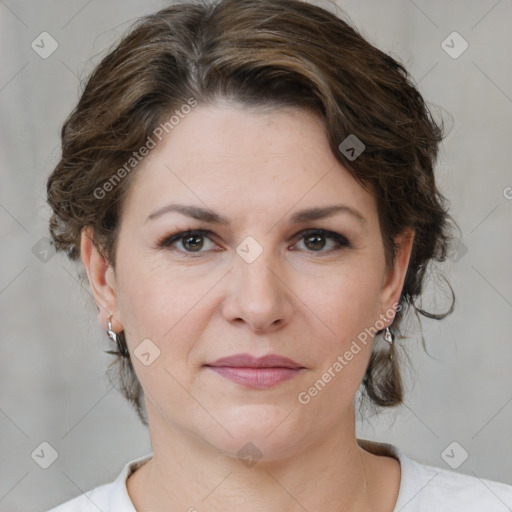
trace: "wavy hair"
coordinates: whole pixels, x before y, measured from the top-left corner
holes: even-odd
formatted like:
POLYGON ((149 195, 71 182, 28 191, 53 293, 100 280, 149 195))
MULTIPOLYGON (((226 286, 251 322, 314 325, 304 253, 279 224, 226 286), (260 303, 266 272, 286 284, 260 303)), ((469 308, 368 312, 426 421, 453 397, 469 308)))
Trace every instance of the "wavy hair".
MULTIPOLYGON (((251 109, 275 109, 288 106, 308 109, 322 118, 332 152, 353 177, 376 198, 387 265, 393 265, 396 252, 396 237, 409 227, 415 230, 413 249, 392 330, 397 339, 406 337, 400 326, 408 310, 438 320, 452 313, 455 297, 448 312, 436 315, 423 310, 413 302, 421 295, 429 263, 444 261, 448 255, 451 225, 456 225, 448 213, 447 202, 436 186, 434 168, 445 127, 436 121, 403 65, 371 44, 344 19, 319 6, 298 0, 222 0, 211 3, 179 3, 139 19, 103 58, 90 75, 77 104, 61 128, 62 157, 47 180, 47 200, 53 211, 48 226, 56 250, 64 251, 71 260, 79 259, 81 231, 91 226, 95 244, 115 269, 116 243, 124 200, 137 166, 99 201, 97 192, 120 169, 170 115, 194 98, 200 106, 230 101, 251 109), (348 135, 355 135, 366 147, 359 157, 351 160, 339 147, 348 135)), ((389 349, 384 344, 375 344, 362 385, 370 402, 379 407, 393 407, 403 402, 403 387, 396 341, 389 349)), ((129 359, 112 350, 118 356, 109 367, 118 378, 121 389, 145 425, 143 391, 129 359)))

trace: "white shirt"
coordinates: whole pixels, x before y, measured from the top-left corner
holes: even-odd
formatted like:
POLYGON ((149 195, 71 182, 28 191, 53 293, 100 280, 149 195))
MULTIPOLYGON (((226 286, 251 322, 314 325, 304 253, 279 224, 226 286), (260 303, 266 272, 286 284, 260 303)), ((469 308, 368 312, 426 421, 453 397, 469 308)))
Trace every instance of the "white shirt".
MULTIPOLYGON (((510 512, 512 508, 512 486, 464 474, 419 463, 407 457, 394 445, 358 439, 358 444, 366 450, 379 455, 384 454, 398 459, 401 466, 401 478, 398 498, 393 512, 510 512)), ((115 481, 95 488, 48 511, 49 512, 110 512, 137 512, 127 492, 126 481, 130 473, 152 457, 152 453, 127 463, 115 481)))

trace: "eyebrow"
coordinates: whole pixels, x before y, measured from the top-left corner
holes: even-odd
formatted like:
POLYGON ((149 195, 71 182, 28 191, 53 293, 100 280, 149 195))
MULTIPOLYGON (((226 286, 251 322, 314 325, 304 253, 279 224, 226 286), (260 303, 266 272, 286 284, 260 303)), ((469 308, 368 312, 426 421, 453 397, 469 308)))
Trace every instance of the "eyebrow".
MULTIPOLYGON (((230 222, 228 218, 217 213, 207 208, 203 208, 198 206, 178 204, 169 204, 158 209, 150 214, 147 218, 145 222, 156 218, 166 213, 173 212, 177 212, 181 214, 195 219, 201 221, 214 224, 223 224, 230 228, 230 222)), ((351 216, 362 224, 366 224, 367 220, 358 210, 346 205, 333 205, 324 207, 315 207, 302 210, 293 214, 290 220, 290 224, 298 224, 325 218, 341 213, 347 214, 351 216)))

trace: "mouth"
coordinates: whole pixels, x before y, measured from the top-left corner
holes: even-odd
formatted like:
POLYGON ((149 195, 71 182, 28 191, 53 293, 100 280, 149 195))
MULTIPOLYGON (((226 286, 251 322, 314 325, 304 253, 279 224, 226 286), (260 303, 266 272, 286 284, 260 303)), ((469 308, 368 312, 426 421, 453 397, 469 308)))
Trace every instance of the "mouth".
POLYGON ((291 379, 302 371, 302 369, 298 369, 274 367, 260 368, 211 366, 205 365, 221 376, 244 386, 256 389, 262 389, 269 388, 291 379))
POLYGON ((221 376, 234 382, 253 389, 264 389, 272 387, 289 380, 303 371, 306 368, 288 358, 273 354, 257 358, 247 354, 236 354, 236 355, 219 359, 212 363, 206 364, 205 366, 221 376))

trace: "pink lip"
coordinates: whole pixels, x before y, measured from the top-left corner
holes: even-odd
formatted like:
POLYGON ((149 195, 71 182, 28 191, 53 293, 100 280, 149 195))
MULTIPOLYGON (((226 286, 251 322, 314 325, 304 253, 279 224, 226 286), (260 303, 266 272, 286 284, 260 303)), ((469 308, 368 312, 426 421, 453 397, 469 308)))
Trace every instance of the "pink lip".
POLYGON ((284 368, 299 369, 303 367, 296 362, 288 358, 274 354, 267 355, 257 358, 245 353, 241 353, 219 359, 211 363, 206 366, 238 367, 253 368, 277 368, 275 367, 284 368))
POLYGON ((220 375, 233 381, 251 388, 260 389, 268 388, 290 379, 297 375, 303 367, 291 359, 277 355, 268 355, 258 358, 256 358, 248 354, 238 354, 219 359, 212 363, 205 365, 220 375))

